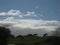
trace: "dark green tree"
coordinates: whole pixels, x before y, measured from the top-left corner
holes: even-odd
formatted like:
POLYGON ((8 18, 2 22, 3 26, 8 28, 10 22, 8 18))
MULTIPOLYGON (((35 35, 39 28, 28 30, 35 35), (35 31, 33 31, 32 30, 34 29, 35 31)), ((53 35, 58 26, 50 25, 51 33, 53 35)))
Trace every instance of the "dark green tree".
POLYGON ((34 34, 34 36, 37 36, 37 34, 34 34))
POLYGON ((44 37, 48 35, 46 32, 43 36, 44 37))
POLYGON ((21 35, 19 35, 15 38, 20 38, 24 39, 25 38, 21 35))
POLYGON ((26 35, 29 37, 30 36, 35 36, 31 34, 26 35))
POLYGON ((4 27, 0 27, 0 45, 7 45, 7 38, 8 38, 10 34, 10 30, 4 27))

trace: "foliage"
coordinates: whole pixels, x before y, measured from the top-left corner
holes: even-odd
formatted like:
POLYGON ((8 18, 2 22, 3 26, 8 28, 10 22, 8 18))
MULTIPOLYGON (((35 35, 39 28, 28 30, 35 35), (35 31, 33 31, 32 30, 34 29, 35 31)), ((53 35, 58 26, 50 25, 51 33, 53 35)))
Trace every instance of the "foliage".
MULTIPOLYGON (((11 42, 16 45, 60 45, 60 37, 52 36, 47 36, 43 37, 37 36, 30 34, 26 35, 23 35, 25 36, 20 35, 16 37, 14 38, 16 39, 11 38, 15 41, 11 42)), ((11 39, 10 41, 12 41, 11 39)))
POLYGON ((8 45, 4 43, 8 43, 8 44, 15 44, 15 45, 60 45, 60 37, 59 36, 48 36, 48 34, 46 33, 41 37, 36 34, 28 34, 28 35, 19 35, 15 37, 14 35, 10 34, 10 30, 4 27, 0 27, 0 45, 8 45), (2 39, 4 41, 3 44, 1 44, 2 39), (9 38, 8 37, 9 37, 9 38), (8 39, 7 39, 8 38, 8 39), (6 41, 7 40, 7 41, 6 41))
POLYGON ((7 45, 7 38, 8 38, 10 34, 10 30, 4 27, 0 27, 0 45, 7 45))

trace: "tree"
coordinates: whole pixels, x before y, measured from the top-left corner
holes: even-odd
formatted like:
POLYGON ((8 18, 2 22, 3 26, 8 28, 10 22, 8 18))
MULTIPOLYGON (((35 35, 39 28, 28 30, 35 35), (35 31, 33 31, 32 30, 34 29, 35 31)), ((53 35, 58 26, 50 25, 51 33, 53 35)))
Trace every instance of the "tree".
POLYGON ((15 38, 15 36, 11 34, 10 33, 9 37, 14 38, 15 38))
POLYGON ((37 36, 37 34, 34 34, 34 36, 37 36))
POLYGON ((15 38, 20 38, 24 39, 25 38, 21 35, 19 35, 15 38))
POLYGON ((44 37, 48 35, 46 32, 43 36, 44 37))
POLYGON ((30 36, 34 36, 31 34, 26 35, 29 37, 30 36))
POLYGON ((7 38, 8 38, 10 34, 10 30, 4 27, 0 27, 0 45, 7 45, 7 38))

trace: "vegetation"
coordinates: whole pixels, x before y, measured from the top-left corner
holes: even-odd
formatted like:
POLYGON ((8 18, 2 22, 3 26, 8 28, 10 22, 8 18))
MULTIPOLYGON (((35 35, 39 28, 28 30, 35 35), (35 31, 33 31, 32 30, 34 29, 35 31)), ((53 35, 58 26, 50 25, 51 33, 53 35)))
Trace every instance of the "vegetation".
POLYGON ((10 33, 9 29, 2 27, 0 27, 0 45, 6 45, 8 44, 6 43, 10 44, 21 45, 60 45, 60 37, 58 36, 48 36, 48 34, 46 33, 41 37, 36 34, 31 35, 33 34, 23 35, 19 35, 15 37, 14 35, 10 34, 10 33), (7 41, 6 42, 6 40, 7 40, 7 41), (2 41, 4 42, 1 42, 2 41), (2 44, 2 43, 3 43, 4 44, 2 44))
POLYGON ((20 35, 16 37, 12 37, 10 38, 8 43, 10 44, 21 45, 60 45, 60 37, 54 36, 46 36, 46 34, 45 34, 41 37, 34 34, 35 35, 29 34, 24 36, 20 35))
POLYGON ((9 37, 10 33, 9 29, 8 29, 4 27, 0 27, 0 45, 7 45, 7 38, 9 37))

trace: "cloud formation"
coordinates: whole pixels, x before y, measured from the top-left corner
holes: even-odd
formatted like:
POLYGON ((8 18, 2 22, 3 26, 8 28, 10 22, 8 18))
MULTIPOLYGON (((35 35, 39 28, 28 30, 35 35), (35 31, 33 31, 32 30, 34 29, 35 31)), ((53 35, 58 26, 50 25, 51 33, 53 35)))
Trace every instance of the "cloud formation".
POLYGON ((8 18, 1 20, 0 21, 0 26, 4 26, 9 28, 12 32, 12 33, 16 35, 20 34, 24 34, 33 33, 31 34, 36 33, 41 34, 39 33, 43 34, 47 32, 52 31, 59 27, 60 27, 60 21, 54 20, 41 20, 43 19, 38 20, 28 19, 14 19, 14 17, 8 17, 8 18), (19 34, 19 32, 20 32, 20 33, 19 34))
POLYGON ((0 12, 0 16, 2 16, 6 15, 6 12, 0 12))
POLYGON ((12 9, 10 10, 5 14, 10 15, 18 15, 23 14, 18 10, 14 10, 12 9))
MULTIPOLYGON (((17 35, 20 34, 27 34, 31 33, 34 34, 32 33, 42 34, 52 31, 53 31, 57 28, 60 27, 60 21, 56 20, 48 20, 38 19, 40 20, 34 19, 17 19, 19 18, 17 17, 23 18, 21 17, 28 16, 26 17, 30 16, 28 17, 32 16, 37 17, 38 15, 38 14, 36 14, 33 10, 32 12, 28 11, 25 13, 23 13, 19 10, 14 10, 12 9, 6 12, 0 12, 0 16, 4 16, 7 18, 1 19, 0 17, 0 26, 3 26, 9 28, 13 34, 17 35), (8 17, 6 17, 7 15, 8 17), (16 16, 17 18, 15 18, 16 16)), ((39 13, 40 16, 44 16, 41 14, 41 15, 39 13)))
POLYGON ((0 16, 18 16, 22 18, 22 17, 27 16, 37 16, 34 11, 30 12, 30 11, 25 12, 27 13, 23 13, 19 10, 16 10, 12 9, 7 12, 0 12, 0 16))

